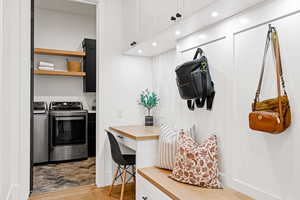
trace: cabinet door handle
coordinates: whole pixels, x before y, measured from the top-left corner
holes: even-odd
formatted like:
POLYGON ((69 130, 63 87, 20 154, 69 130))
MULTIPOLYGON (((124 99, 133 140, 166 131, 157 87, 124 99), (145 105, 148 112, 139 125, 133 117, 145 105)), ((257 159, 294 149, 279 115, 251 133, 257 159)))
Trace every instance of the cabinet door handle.
POLYGON ((124 137, 120 135, 116 136, 121 139, 125 138, 124 137))
POLYGON ((176 13, 176 18, 181 18, 182 16, 182 14, 178 13, 176 13))
POLYGON ((142 199, 143 200, 148 200, 148 197, 143 196, 142 199))

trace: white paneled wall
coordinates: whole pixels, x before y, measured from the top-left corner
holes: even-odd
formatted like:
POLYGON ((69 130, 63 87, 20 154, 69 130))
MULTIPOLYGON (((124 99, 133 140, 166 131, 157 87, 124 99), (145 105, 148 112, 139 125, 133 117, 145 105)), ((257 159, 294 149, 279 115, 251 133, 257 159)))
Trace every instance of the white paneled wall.
MULTIPOLYGON (((300 19, 300 14, 296 14, 289 17, 284 18, 273 23, 278 29, 281 43, 285 77, 291 104, 293 115, 293 123, 291 128, 281 135, 275 136, 256 133, 247 128, 248 122, 246 117, 249 110, 248 102, 252 101, 258 77, 260 63, 258 59, 253 59, 261 57, 263 50, 266 27, 260 27, 240 33, 235 36, 235 47, 236 53, 235 59, 236 65, 235 74, 237 74, 236 81, 236 93, 237 97, 236 106, 241 109, 236 110, 235 115, 239 116, 236 121, 237 126, 234 132, 236 140, 242 142, 234 144, 234 158, 239 161, 234 166, 234 177, 245 182, 262 189, 266 192, 272 194, 281 198, 292 199, 291 197, 287 198, 287 195, 296 195, 296 190, 290 190, 300 177, 300 172, 296 170, 300 168, 300 163, 296 155, 300 154, 300 147, 296 141, 300 139, 298 131, 300 127, 298 121, 300 114, 298 111, 300 107, 297 103, 297 98, 299 101, 300 94, 297 87, 300 83, 300 79, 296 76, 300 71, 298 68, 298 59, 296 53, 300 51, 300 43, 297 38, 300 32, 297 26, 300 19), (244 153, 237 153, 238 151, 244 153), (262 176, 264 179, 260 180, 262 176)), ((270 64, 265 76, 262 92, 262 96, 267 98, 276 95, 275 76, 274 67, 272 68, 270 64)), ((272 61, 272 56, 270 56, 269 65, 272 61)))
MULTIPOLYGON (((300 93, 297 87, 300 83, 299 77, 300 72, 298 55, 300 51, 300 44, 299 40, 300 2, 293 0, 287 1, 269 1, 262 6, 254 8, 215 26, 196 33, 178 42, 177 51, 174 50, 153 58, 153 88, 162 99, 157 114, 157 121, 166 122, 176 127, 186 127, 196 124, 198 132, 197 138, 199 142, 208 134, 216 134, 219 139, 221 159, 221 170, 226 184, 248 194, 258 200, 300 200, 300 193, 298 188, 300 176, 300 162, 298 158, 300 153, 300 135, 298 134, 300 113, 300 107, 297 103, 300 98, 300 93), (248 128, 248 114, 251 110, 251 105, 256 91, 262 59, 266 34, 269 21, 277 27, 281 43, 285 77, 293 113, 293 124, 283 135, 271 135, 253 131, 248 128), (215 82, 216 95, 212 112, 202 109, 190 113, 187 107, 185 101, 181 100, 177 90, 174 72, 176 65, 193 58, 194 49, 186 51, 186 50, 201 45, 209 61, 212 78, 215 82)), ((275 72, 271 53, 268 60, 268 67, 265 76, 262 93, 262 98, 276 97, 275 72)))
POLYGON ((228 91, 230 82, 226 77, 228 72, 227 68, 231 66, 226 65, 226 44, 224 39, 208 45, 203 48, 208 58, 212 77, 215 83, 216 96, 215 97, 212 111, 207 111, 206 106, 202 109, 198 109, 194 112, 189 111, 186 102, 180 98, 176 84, 175 78, 175 71, 176 65, 190 60, 194 57, 195 50, 188 51, 184 53, 179 53, 172 51, 153 59, 153 69, 154 89, 158 94, 161 100, 158 110, 158 123, 166 123, 176 128, 186 128, 195 125, 198 133, 196 136, 199 141, 203 141, 209 134, 216 134, 219 139, 220 151, 222 155, 221 168, 222 173, 226 172, 225 168, 225 163, 227 155, 225 153, 225 132, 227 109, 231 104, 229 95, 226 95, 226 91, 228 91))

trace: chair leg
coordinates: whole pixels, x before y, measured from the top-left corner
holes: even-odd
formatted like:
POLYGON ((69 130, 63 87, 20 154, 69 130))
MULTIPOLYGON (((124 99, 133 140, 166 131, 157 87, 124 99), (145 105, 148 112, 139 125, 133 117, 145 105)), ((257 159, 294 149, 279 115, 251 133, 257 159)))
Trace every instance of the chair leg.
POLYGON ((114 183, 115 183, 117 175, 118 175, 119 165, 115 170, 114 175, 112 181, 112 185, 110 187, 108 195, 109 194, 110 197, 112 192, 112 191, 114 183))
POLYGON ((122 173, 122 184, 121 195, 120 200, 123 200, 125 186, 126 180, 126 166, 124 166, 122 173))

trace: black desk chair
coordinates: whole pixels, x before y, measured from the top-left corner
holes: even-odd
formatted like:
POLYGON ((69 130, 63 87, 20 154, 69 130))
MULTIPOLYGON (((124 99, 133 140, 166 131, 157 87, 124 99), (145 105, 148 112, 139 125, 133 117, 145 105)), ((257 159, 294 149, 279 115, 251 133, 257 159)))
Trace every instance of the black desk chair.
POLYGON ((106 130, 109 139, 111 150, 111 154, 114 161, 118 166, 115 170, 112 182, 112 184, 109 191, 109 195, 111 195, 114 183, 120 176, 122 180, 122 184, 121 195, 120 200, 123 200, 125 183, 126 184, 133 178, 135 183, 135 173, 136 155, 122 154, 118 143, 113 134, 106 130), (126 183, 126 173, 130 174, 131 176, 126 183), (128 169, 131 167, 132 171, 131 173, 128 169))

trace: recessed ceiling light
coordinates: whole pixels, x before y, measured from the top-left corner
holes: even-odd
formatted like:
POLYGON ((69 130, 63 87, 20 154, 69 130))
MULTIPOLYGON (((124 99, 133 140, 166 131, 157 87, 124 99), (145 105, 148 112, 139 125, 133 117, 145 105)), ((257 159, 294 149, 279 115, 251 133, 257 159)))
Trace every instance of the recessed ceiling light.
POLYGON ((206 35, 205 34, 201 34, 197 37, 200 39, 205 39, 206 37, 206 35))
POLYGON ((175 35, 180 35, 181 33, 181 31, 180 30, 176 30, 175 33, 175 35))
POLYGON ((140 48, 138 51, 139 54, 143 53, 143 52, 140 48))
POLYGON ((219 15, 219 13, 215 11, 211 13, 211 16, 214 17, 218 17, 219 15))
POLYGON ((157 46, 157 44, 158 43, 154 42, 153 41, 152 46, 157 46))

